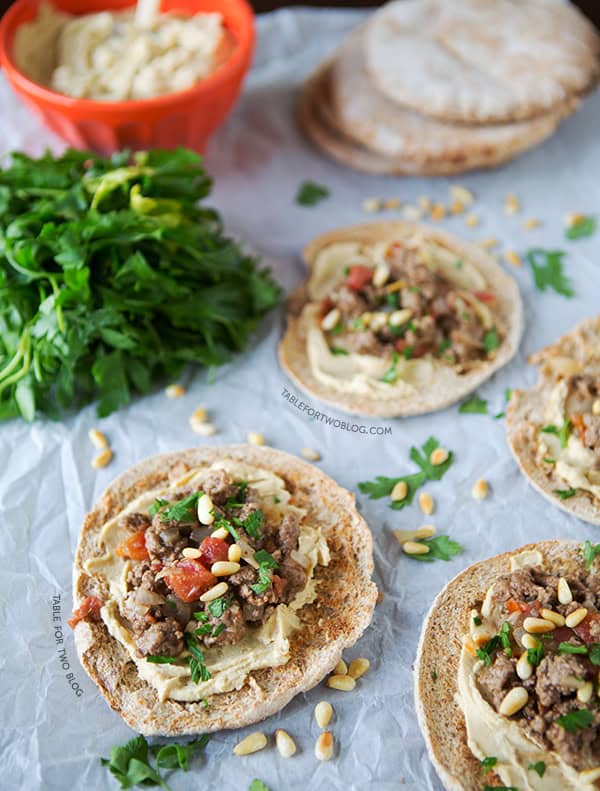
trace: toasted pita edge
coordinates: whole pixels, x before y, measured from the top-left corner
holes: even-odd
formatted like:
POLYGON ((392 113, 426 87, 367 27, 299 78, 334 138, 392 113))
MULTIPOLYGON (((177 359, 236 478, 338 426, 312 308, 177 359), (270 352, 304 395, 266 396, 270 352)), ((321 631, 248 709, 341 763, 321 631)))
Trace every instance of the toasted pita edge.
POLYGON ((74 598, 76 607, 87 595, 107 596, 106 584, 97 575, 89 576, 84 569, 85 560, 98 553, 97 538, 103 524, 143 491, 167 483, 169 472, 182 462, 194 466, 226 458, 262 466, 282 476, 302 503, 310 509, 311 522, 322 527, 327 538, 331 554, 331 566, 317 569, 318 599, 298 612, 303 627, 290 637, 291 659, 285 666, 254 671, 241 689, 210 697, 208 709, 200 703, 161 702, 153 688, 139 677, 136 667, 124 649, 109 633, 104 623, 80 622, 75 629, 75 642, 80 662, 109 703, 133 729, 147 735, 159 734, 170 736, 242 727, 259 721, 281 710, 293 697, 314 687, 339 661, 343 650, 356 642, 370 623, 378 592, 370 577, 373 571, 372 538, 368 526, 356 509, 354 496, 317 468, 289 454, 271 448, 233 445, 214 448, 199 448, 163 454, 136 464, 111 483, 85 520, 77 550, 74 568, 74 598))
POLYGON ((287 329, 279 345, 279 357, 282 367, 297 386, 321 401, 351 414, 372 417, 399 417, 422 414, 443 409, 471 393, 494 373, 509 362, 517 351, 523 330, 523 308, 517 284, 484 250, 437 229, 406 221, 385 221, 356 225, 331 231, 319 236, 307 245, 304 251, 304 258, 310 270, 321 249, 333 243, 348 241, 356 241, 367 244, 388 240, 392 241, 409 237, 420 229, 431 241, 437 241, 455 251, 458 258, 470 261, 484 276, 497 295, 500 315, 506 327, 506 335, 495 358, 456 380, 456 386, 448 388, 446 381, 442 387, 436 387, 435 380, 425 392, 420 391, 410 396, 396 399, 382 399, 337 391, 322 384, 313 374, 306 350, 306 333, 297 309, 302 297, 302 286, 292 294, 291 300, 295 313, 289 310, 287 329))
MULTIPOLYGON (((482 600, 491 583, 501 575, 510 571, 510 558, 524 551, 537 549, 543 554, 545 564, 580 567, 582 543, 570 540, 550 540, 530 544, 476 563, 460 573, 445 586, 435 599, 425 618, 417 650, 414 673, 414 698, 418 721, 432 762, 447 791, 480 791, 482 787, 481 764, 468 747, 464 716, 456 700, 458 669, 463 636, 469 632, 470 609, 482 600)), ((485 783, 500 779, 491 772, 485 774, 485 783)))
MULTIPOLYGON (((574 496, 563 501, 555 495, 553 490, 565 485, 560 480, 547 476, 536 462, 536 435, 531 429, 531 423, 540 424, 544 422, 543 412, 547 397, 557 382, 541 373, 537 385, 530 390, 514 390, 507 411, 507 438, 509 446, 521 470, 535 489, 555 506, 591 524, 600 525, 600 504, 591 494, 580 491, 574 496)), ((529 363, 542 367, 549 357, 557 355, 569 355, 578 339, 594 338, 600 347, 600 316, 584 320, 571 331, 531 356, 529 363)))

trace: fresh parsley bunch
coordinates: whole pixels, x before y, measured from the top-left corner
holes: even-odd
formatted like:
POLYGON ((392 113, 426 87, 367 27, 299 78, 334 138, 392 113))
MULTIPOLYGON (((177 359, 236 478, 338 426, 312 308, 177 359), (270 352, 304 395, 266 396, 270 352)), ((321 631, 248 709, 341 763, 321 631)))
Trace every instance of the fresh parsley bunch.
POLYGON ((228 362, 234 353, 243 349, 261 317, 277 304, 280 291, 268 272, 224 235, 218 214, 198 204, 209 193, 211 184, 199 155, 182 148, 172 151, 122 152, 108 159, 90 153, 70 150, 58 158, 49 153, 37 160, 15 152, 7 168, 0 171, 0 420, 20 415, 30 422, 39 410, 55 417, 64 409, 98 398, 98 414, 104 416, 129 402, 133 393, 147 393, 156 379, 176 376, 183 366, 192 362, 211 367, 228 362))

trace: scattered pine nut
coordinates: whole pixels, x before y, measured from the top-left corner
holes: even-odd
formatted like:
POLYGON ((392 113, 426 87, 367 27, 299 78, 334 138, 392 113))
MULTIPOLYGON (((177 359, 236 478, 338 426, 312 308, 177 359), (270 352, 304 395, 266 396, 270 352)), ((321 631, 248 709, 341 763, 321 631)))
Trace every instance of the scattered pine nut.
POLYGON ((291 757, 296 753, 297 749, 296 745, 292 737, 283 729, 277 729, 275 732, 275 739, 277 748, 282 757, 287 758, 291 757))
POLYGON ((593 402, 592 409, 592 414, 596 416, 600 416, 600 399, 598 399, 593 402))
POLYGON ((425 525, 413 530, 409 530, 395 529, 392 531, 399 543, 403 544, 407 542, 426 538, 430 538, 436 534, 436 528, 432 525, 425 525))
POLYGON ((379 288, 383 287, 389 278, 390 272, 390 267, 385 263, 380 263, 375 266, 372 278, 372 283, 374 287, 379 288))
POLYGON ((458 200, 452 200, 450 206, 450 210, 451 214, 456 215, 464 213, 465 209, 465 204, 458 200))
POLYGON ((536 649, 540 646, 540 641, 535 638, 532 634, 524 633, 521 638, 521 642, 524 648, 529 649, 536 649))
POLYGON ((316 722, 320 728, 326 728, 332 719, 333 711, 332 705, 326 701, 320 701, 315 707, 314 713, 316 722))
POLYGON ((437 203, 432 206, 430 213, 430 218, 434 221, 438 221, 446 217, 446 207, 442 204, 437 203))
POLYGON ((262 434, 257 432, 249 432, 247 435, 247 441, 250 445, 259 446, 264 445, 264 438, 262 434))
POLYGON ((465 205, 471 205, 474 201, 475 197, 473 193, 466 187, 462 185, 450 185, 449 190, 451 197, 455 200, 459 201, 465 205))
POLYGON ((409 490, 405 481, 398 481, 394 486, 391 492, 391 498, 393 502, 401 501, 405 499, 409 490))
POLYGON ((196 409, 191 415, 190 420, 194 420, 200 422, 205 422, 207 418, 207 410, 201 406, 196 409))
POLYGON ((334 674, 327 679, 327 686, 340 691, 352 691, 355 687, 355 679, 347 675, 338 675, 334 674))
POLYGON ((343 659, 340 659, 334 669, 333 672, 334 675, 346 675, 348 671, 347 665, 343 659))
POLYGON ((204 603, 212 601, 224 595, 227 591, 229 587, 227 583, 221 582, 215 585, 199 597, 200 601, 204 602, 204 603))
POLYGON ((194 559, 201 558, 202 554, 199 549, 192 547, 185 547, 182 551, 182 555, 187 558, 194 559))
POLYGON ((389 322, 390 326, 399 326, 405 323, 411 318, 413 314, 413 310, 409 308, 404 308, 402 309, 396 310, 389 314, 389 322))
POLYGON ((528 659, 528 653, 526 650, 520 657, 516 665, 516 672, 519 678, 524 681, 530 678, 533 673, 533 667, 528 659))
POLYGON ((564 220, 565 225, 567 228, 571 228, 581 222, 586 218, 586 215, 579 212, 570 212, 565 215, 564 220))
POLYGON ((448 450, 444 448, 439 447, 432 451, 430 457, 430 461, 433 466, 438 466, 444 463, 448 460, 449 454, 448 450))
POLYGON ((410 205, 406 205, 402 210, 402 214, 405 219, 411 221, 417 221, 421 219, 423 214, 422 210, 418 207, 410 205))
POLYGON ((229 545, 228 552, 228 559, 230 562, 239 563, 242 554, 241 547, 236 543, 229 545))
POLYGON ((505 214, 511 216, 517 214, 521 209, 520 202, 517 196, 513 193, 509 193, 505 199, 504 206, 504 210, 505 214))
POLYGON ((255 732, 250 734, 246 737, 233 748, 234 755, 243 756, 251 754, 263 749, 267 744, 267 739, 264 733, 260 732, 255 732))
POLYGON ((328 731, 324 731, 318 738, 315 745, 315 755, 318 760, 327 761, 333 757, 334 747, 334 742, 333 735, 328 731))
POLYGON ((486 498, 488 493, 488 486, 487 482, 483 479, 478 479, 473 485, 471 492, 473 498, 480 501, 486 498))
POLYGON ((237 573, 240 569, 240 564, 236 562, 224 561, 217 561, 212 564, 210 571, 215 577, 226 576, 237 573))
POLYGON ((422 492, 419 496, 419 505, 422 511, 426 515, 430 515, 434 512, 435 504, 433 498, 430 494, 426 492, 422 492))
POLYGON ((425 196, 420 196, 417 201, 418 206, 424 211, 430 211, 433 205, 431 199, 425 196))
POLYGON ((108 448, 108 442, 106 437, 99 429, 93 428, 88 431, 88 436, 94 447, 99 450, 103 449, 108 448))
POLYGON ((330 331, 334 329, 340 320, 341 314, 339 308, 333 308, 323 317, 320 324, 321 328, 325 331, 330 331))
POLYGON ((513 266, 518 267, 522 266, 522 261, 520 256, 516 252, 512 250, 504 251, 504 257, 507 262, 513 266))
POLYGON ((321 460, 321 456, 319 452, 313 449, 309 448, 302 448, 301 455, 307 460, 316 462, 321 460))
POLYGON ((591 681, 586 681, 578 690, 576 696, 579 701, 585 704, 589 703, 592 697, 594 688, 591 681))
POLYGON ((472 228, 476 227, 480 224, 480 220, 478 216, 474 214, 468 214, 465 219, 465 223, 468 227, 472 228))
POLYGON ((583 770, 578 774, 581 780, 587 783, 592 783, 600 779, 600 767, 595 767, 595 768, 583 770))
POLYGON ((488 237, 478 241, 479 246, 483 247, 485 249, 490 250, 498 246, 499 242, 497 238, 493 237, 488 237))
POLYGON ((370 666, 370 661, 366 658, 356 658, 350 662, 348 669, 348 675, 356 680, 362 677, 369 670, 370 666))
POLYGON ((171 384, 165 388, 165 393, 168 398, 174 399, 182 397, 186 393, 185 389, 182 385, 178 384, 171 384))
POLYGON ((541 224, 538 218, 533 217, 524 221, 523 226, 523 230, 532 230, 538 228, 541 224))
POLYGON ((570 628, 573 628, 579 625, 586 617, 588 613, 587 609, 582 606, 568 615, 565 620, 565 625, 570 628))
POLYGON ((408 555, 421 555, 428 554, 430 550, 429 546, 425 544, 417 542, 412 541, 408 541, 402 545, 402 551, 408 555))
POLYGON ((561 577, 558 582, 557 591, 557 596, 560 604, 568 604, 572 602, 573 598, 571 590, 567 580, 563 577, 561 577))
POLYGON ((211 525, 214 521, 214 504, 209 494, 203 493, 198 500, 197 509, 197 514, 199 521, 202 525, 211 525))
POLYGON ((228 531, 225 528, 221 527, 211 533, 211 537, 214 538, 218 538, 222 540, 225 540, 229 535, 228 531))
POLYGON ((190 426, 195 433, 201 436, 207 437, 212 436, 217 432, 215 425, 211 423, 198 420, 191 417, 189 421, 190 426))
POLYGON ((109 464, 113 457, 113 452, 108 448, 104 448, 106 449, 100 451, 92 460, 91 464, 92 468, 97 469, 104 468, 109 464))
POLYGON ((370 197, 363 200, 362 204, 362 208, 364 212, 371 213, 375 213, 381 209, 381 199, 374 197, 370 197))
POLYGON ((499 713, 505 716, 511 716, 519 711, 527 704, 529 696, 527 690, 523 687, 515 687, 509 691, 500 704, 498 709, 499 713))
POLYGON ((542 618, 530 617, 526 617, 523 623, 523 626, 526 631, 531 634, 541 634, 553 631, 556 627, 555 623, 542 618))
POLYGON ((556 624, 557 627, 563 627, 565 624, 565 617, 561 614, 547 608, 542 608, 541 613, 541 617, 556 624))
POLYGON ((401 203, 400 199, 396 198, 389 198, 384 201, 383 205, 385 209, 395 209, 400 207, 401 203))

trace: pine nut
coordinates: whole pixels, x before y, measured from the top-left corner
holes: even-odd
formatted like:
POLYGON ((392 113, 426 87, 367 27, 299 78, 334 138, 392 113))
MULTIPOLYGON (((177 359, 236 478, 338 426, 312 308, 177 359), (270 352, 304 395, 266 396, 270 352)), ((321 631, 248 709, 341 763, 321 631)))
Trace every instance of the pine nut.
POLYGON ((588 613, 588 609, 581 607, 576 610, 568 615, 565 620, 565 625, 570 628, 573 628, 579 625, 586 617, 588 613))
POLYGON ((467 188, 461 185, 452 185, 449 187, 449 191, 452 198, 459 201, 465 205, 471 205, 474 201, 474 196, 472 192, 467 188))
POLYGON ((535 638, 532 634, 524 633, 521 638, 521 642, 524 648, 529 649, 536 649, 540 646, 540 641, 535 638))
POLYGON ((260 446, 264 445, 264 438, 262 434, 258 432, 249 432, 247 435, 247 442, 251 445, 256 446, 260 446))
POLYGON ((233 748, 234 755, 243 756, 251 754, 263 749, 267 744, 267 739, 264 733, 260 732, 255 732, 250 734, 246 737, 233 748))
POLYGON ((454 215, 458 215, 464 213, 466 207, 464 203, 458 200, 452 200, 450 204, 450 212, 454 215))
POLYGON ((192 428, 193 432, 201 436, 206 437, 212 436, 218 432, 215 425, 209 422, 205 422, 191 417, 189 420, 190 427, 192 428))
POLYGON ((198 407, 192 414, 190 420, 192 419, 201 423, 206 421, 207 415, 207 410, 203 407, 198 407))
POLYGON ((488 486, 487 482, 483 479, 478 479, 474 484, 471 491, 471 494, 474 499, 481 501, 486 498, 488 491, 488 486))
POLYGON ((328 731, 324 731, 318 738, 315 745, 315 755, 318 760, 327 761, 333 757, 334 747, 334 742, 333 735, 328 731))
POLYGON ((204 525, 209 525, 213 523, 215 518, 214 513, 214 506, 211 498, 207 493, 203 493, 198 500, 197 511, 197 515, 200 523, 204 525))
POLYGON ((384 312, 376 312, 372 314, 370 325, 370 329, 375 332, 383 330, 387 326, 388 322, 388 314, 384 312))
POLYGON ((396 198, 389 198, 391 199, 386 199, 383 204, 385 209, 395 209, 399 207, 401 202, 400 203, 400 199, 396 198))
POLYGON ((227 576, 236 573, 240 570, 240 564, 236 562, 224 561, 218 561, 213 563, 211 567, 211 572, 213 575, 218 577, 223 576, 227 576))
POLYGON ((583 770, 578 774, 581 780, 587 783, 592 783, 600 779, 600 767, 597 767, 589 769, 583 770))
POLYGON ((214 600, 220 597, 226 593, 228 589, 228 584, 224 582, 220 582, 215 585, 199 597, 200 601, 205 602, 209 602, 214 600))
POLYGON ((333 711, 332 705, 326 701, 320 701, 315 707, 314 713, 316 722, 320 728, 326 728, 332 719, 333 711))
POLYGON ((443 204, 437 203, 431 208, 430 216, 433 221, 438 221, 442 219, 446 216, 446 208, 443 204))
POLYGON ((282 757, 287 758, 291 757, 296 753, 297 749, 296 745, 292 737, 283 729, 277 729, 275 732, 275 739, 277 748, 282 757))
POLYGON ((553 631, 556 627, 555 623, 541 618, 528 617, 523 621, 523 626, 527 632, 532 634, 543 633, 553 631))
POLYGON ((108 442, 106 437, 99 429, 93 428, 88 431, 88 436, 93 445, 96 449, 100 450, 104 449, 108 447, 108 442))
POLYGON ((228 561, 235 563, 239 563, 242 553, 241 548, 238 544, 234 543, 229 546, 228 551, 228 561))
POLYGON ((334 669, 333 672, 334 675, 346 675, 348 672, 348 668, 346 662, 342 659, 340 659, 334 669))
POLYGON ((105 449, 99 452, 92 460, 91 464, 92 468, 97 469, 103 468, 109 464, 113 457, 113 453, 109 448, 105 448, 105 449))
POLYGON ((413 310, 409 308, 406 308, 398 310, 392 312, 389 317, 389 322, 390 326, 396 327, 401 325, 409 321, 413 314, 413 310))
POLYGON ((499 243, 497 237, 487 237, 478 241, 479 246, 483 247, 485 249, 490 250, 498 246, 499 243))
POLYGON ((212 538, 218 538, 222 540, 226 540, 229 535, 228 531, 225 528, 221 527, 212 532, 211 535, 212 538))
POLYGON ((368 213, 373 213, 379 211, 381 207, 381 202, 379 198, 374 197, 370 197, 363 200, 362 205, 362 210, 368 213))
POLYGON ((407 485, 405 481, 398 481, 394 486, 391 492, 391 498, 393 502, 400 501, 404 500, 406 498, 408 491, 407 485))
POLYGON ((433 205, 431 199, 425 196, 420 196, 417 201, 420 208, 424 211, 430 211, 433 205))
POLYGON ((306 459, 310 461, 314 461, 315 462, 321 460, 321 456, 319 452, 313 449, 309 448, 302 448, 301 455, 306 459))
POLYGON ((355 679, 347 675, 332 675, 327 680, 327 686, 340 691, 352 691, 355 687, 355 679))
POLYGON ((348 669, 348 675, 356 680, 360 678, 367 673, 370 667, 370 661, 366 658, 356 658, 350 662, 348 669))
POLYGON ((411 205, 406 205, 402 210, 402 214, 405 219, 411 221, 417 221, 421 219, 423 215, 423 211, 418 207, 411 205))
POLYGON ((430 549, 428 545, 421 543, 412 541, 408 541, 402 545, 402 549, 405 554, 410 555, 423 555, 429 553, 430 549))
POLYGON ((191 547, 187 547, 182 550, 182 555, 187 558, 194 559, 201 558, 202 554, 199 549, 191 547))
POLYGON ((480 220, 478 216, 474 214, 469 214, 465 219, 465 224, 469 227, 473 228, 478 226, 480 222, 480 220))
POLYGON ((409 530, 395 529, 392 531, 399 543, 404 544, 410 541, 418 540, 434 536, 436 532, 436 528, 432 525, 424 525, 414 530, 409 530))
POLYGON ((321 323, 321 328, 325 331, 329 331, 333 330, 340 320, 341 314, 339 308, 333 308, 322 318, 321 323))
POLYGON ((430 458, 430 463, 434 466, 438 466, 446 462, 449 456, 449 453, 447 449, 438 447, 431 453, 430 458))
POLYGON ((526 680, 530 678, 533 673, 533 667, 528 660, 527 652, 524 652, 520 657, 516 665, 516 672, 518 676, 521 680, 526 680))
POLYGON ((590 702, 593 694, 593 685, 591 681, 587 681, 578 689, 577 694, 577 699, 581 702, 586 704, 590 702))
POLYGON ((593 402, 592 409, 592 414, 596 416, 600 415, 600 399, 598 399, 593 402))
POLYGON ((419 496, 419 505, 422 511, 425 515, 429 515, 433 513, 435 505, 433 498, 430 494, 426 492, 422 492, 419 496))
POLYGON ((513 266, 518 267, 522 266, 522 261, 519 255, 515 251, 509 250, 504 252, 504 257, 507 262, 513 266))
POLYGON ((541 616, 546 620, 553 622, 556 626, 561 627, 565 625, 565 617, 559 613, 553 611, 549 609, 543 608, 541 611, 541 616))
POLYGON ((528 693, 526 689, 522 687, 516 687, 509 691, 502 701, 498 709, 500 714, 509 717, 521 710, 528 703, 528 693))
POLYGON ((585 215, 581 213, 577 212, 570 212, 565 215, 564 221, 566 227, 570 228, 577 224, 581 222, 585 219, 585 215))
POLYGON ((532 230, 540 226, 540 222, 538 218, 533 217, 524 221, 523 226, 523 230, 532 230))
POLYGON ((387 264, 381 263, 375 267, 372 279, 372 285, 377 288, 384 286, 388 279, 390 274, 390 268, 387 264))
POLYGON ((520 202, 517 196, 513 193, 509 193, 505 199, 504 208, 505 214, 509 215, 514 215, 520 211, 520 202))
POLYGON ((171 384, 165 388, 165 393, 168 398, 175 399, 183 396, 186 392, 184 387, 179 384, 171 384))

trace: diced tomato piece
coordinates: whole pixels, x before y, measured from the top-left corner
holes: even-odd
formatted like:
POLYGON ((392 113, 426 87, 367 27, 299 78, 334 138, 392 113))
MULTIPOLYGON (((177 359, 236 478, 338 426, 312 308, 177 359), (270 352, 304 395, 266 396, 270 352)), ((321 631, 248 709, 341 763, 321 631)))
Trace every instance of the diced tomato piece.
POLYGON ((319 311, 319 318, 323 319, 325 315, 330 312, 330 310, 334 307, 334 303, 330 297, 327 297, 322 300, 319 311))
POLYGON ((405 338, 400 338, 395 343, 395 349, 402 354, 410 348, 411 352, 407 359, 416 359, 424 356, 430 352, 431 348, 430 344, 424 343, 410 344, 405 338))
POLYGON ((350 268, 346 281, 346 285, 353 291, 358 291, 365 287, 372 279, 373 271, 370 267, 362 265, 355 265, 350 268))
POLYGON ((575 413, 570 417, 571 422, 578 432, 582 443, 585 447, 586 443, 586 428, 584 420, 583 415, 579 413, 575 413))
POLYGON ((600 642, 600 613, 589 613, 583 621, 578 626, 573 629, 580 639, 584 641, 586 644, 594 642, 600 642))
POLYGON ((283 594, 287 585, 287 579, 282 578, 275 574, 272 574, 272 582, 274 593, 279 600, 283 594))
POLYGON ((150 557, 146 547, 145 538, 145 528, 136 532, 118 546, 115 553, 120 557, 135 560, 146 560, 150 557))
POLYGON ((95 596, 88 596, 79 607, 74 610, 71 618, 67 620, 67 624, 73 629, 82 620, 89 620, 93 622, 97 622, 100 621, 100 610, 103 606, 103 602, 95 596))
POLYGON ((165 577, 166 582, 176 596, 181 600, 188 603, 196 600, 204 593, 217 583, 217 578, 198 561, 193 559, 186 559, 180 561, 170 574, 165 577))
POLYGON ((212 564, 218 561, 227 561, 229 545, 222 539, 210 537, 205 537, 198 548, 202 554, 200 560, 206 567, 210 568, 212 564))
POLYGON ((474 294, 476 298, 485 303, 490 304, 496 302, 496 296, 493 292, 487 291, 475 291, 474 294))
POLYGON ((520 602, 513 599, 508 599, 505 604, 506 604, 506 609, 511 613, 520 612, 525 614, 529 614, 536 609, 534 606, 535 602, 530 603, 526 602, 520 602))

